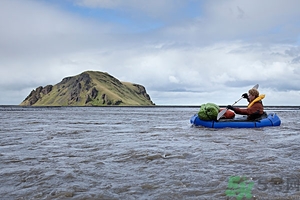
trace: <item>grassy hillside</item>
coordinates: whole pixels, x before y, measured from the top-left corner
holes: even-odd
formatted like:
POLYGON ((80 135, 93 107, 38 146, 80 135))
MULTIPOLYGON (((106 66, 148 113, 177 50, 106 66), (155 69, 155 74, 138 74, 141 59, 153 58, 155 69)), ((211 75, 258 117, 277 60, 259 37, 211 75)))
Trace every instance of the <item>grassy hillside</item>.
POLYGON ((143 86, 126 82, 121 82, 117 79, 107 73, 92 71, 86 71, 76 76, 64 78, 61 82, 53 86, 49 85, 45 87, 39 87, 31 92, 28 96, 20 105, 31 106, 88 106, 127 105, 131 105, 135 106, 142 105, 154 105, 143 86))

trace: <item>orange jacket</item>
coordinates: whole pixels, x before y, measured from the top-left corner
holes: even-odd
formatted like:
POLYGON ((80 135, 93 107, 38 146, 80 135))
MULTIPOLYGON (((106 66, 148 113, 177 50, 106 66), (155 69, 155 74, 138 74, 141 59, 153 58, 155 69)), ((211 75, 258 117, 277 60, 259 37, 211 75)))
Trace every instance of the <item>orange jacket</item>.
POLYGON ((237 114, 248 115, 248 119, 251 120, 255 119, 261 116, 264 112, 264 110, 263 105, 261 100, 265 97, 265 95, 261 95, 248 104, 248 107, 244 109, 235 107, 234 110, 235 113, 237 114))

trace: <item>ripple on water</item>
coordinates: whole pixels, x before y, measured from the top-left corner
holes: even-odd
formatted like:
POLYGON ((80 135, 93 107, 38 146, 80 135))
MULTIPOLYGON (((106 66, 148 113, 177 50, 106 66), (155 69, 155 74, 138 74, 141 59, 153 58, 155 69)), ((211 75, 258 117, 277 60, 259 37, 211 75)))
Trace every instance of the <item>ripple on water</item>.
POLYGON ((244 176, 248 179, 253 178, 254 186, 252 194, 260 198, 266 198, 272 196, 286 196, 299 195, 298 191, 291 188, 289 192, 274 189, 275 184, 286 188, 289 178, 300 178, 299 128, 299 111, 281 111, 277 114, 282 118, 282 125, 278 127, 272 127, 257 129, 213 129, 194 127, 189 124, 189 119, 199 108, 183 108, 161 107, 145 108, 141 107, 133 108, 109 108, 87 107, 65 108, 52 108, 23 108, 1 113, 0 144, 0 174, 2 183, 0 189, 1 197, 7 199, 156 199, 226 199, 225 190, 227 189, 230 176, 244 176), (261 190, 262 186, 267 186, 267 190, 261 190), (266 180, 266 185, 260 183, 266 180))

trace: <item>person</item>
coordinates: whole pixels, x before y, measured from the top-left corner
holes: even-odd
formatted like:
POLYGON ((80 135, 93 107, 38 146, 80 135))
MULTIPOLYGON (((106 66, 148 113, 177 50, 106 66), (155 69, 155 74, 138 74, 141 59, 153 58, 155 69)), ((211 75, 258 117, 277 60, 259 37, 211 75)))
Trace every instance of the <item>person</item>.
POLYGON ((246 118, 249 120, 254 120, 259 118, 263 116, 264 114, 264 109, 262 101, 262 98, 263 100, 265 96, 264 94, 260 95, 259 94, 258 90, 254 88, 253 88, 248 91, 248 94, 246 93, 243 94, 242 97, 247 99, 249 103, 247 107, 248 108, 242 108, 234 107, 230 105, 227 106, 228 109, 232 110, 237 114, 245 115, 249 116, 246 118))

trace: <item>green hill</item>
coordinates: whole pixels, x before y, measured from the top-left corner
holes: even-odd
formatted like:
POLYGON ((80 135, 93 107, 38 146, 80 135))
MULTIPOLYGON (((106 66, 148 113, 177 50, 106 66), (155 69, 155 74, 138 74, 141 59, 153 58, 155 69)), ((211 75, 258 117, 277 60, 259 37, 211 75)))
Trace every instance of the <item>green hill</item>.
POLYGON ((105 106, 109 105, 130 106, 147 106, 156 105, 151 100, 149 95, 147 94, 144 86, 127 82, 121 82, 117 79, 107 73, 92 71, 87 71, 75 76, 64 78, 61 82, 55 85, 48 85, 44 87, 41 86, 32 91, 20 105, 25 106, 105 106))

